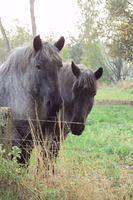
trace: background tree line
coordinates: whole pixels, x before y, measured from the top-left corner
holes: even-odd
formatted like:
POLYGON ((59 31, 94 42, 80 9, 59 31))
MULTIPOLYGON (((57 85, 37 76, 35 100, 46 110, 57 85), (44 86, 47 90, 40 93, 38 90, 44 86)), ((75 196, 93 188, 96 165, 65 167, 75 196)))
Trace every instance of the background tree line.
MULTIPOLYGON (((72 60, 77 63, 82 63, 86 65, 94 70, 99 67, 104 67, 104 75, 103 80, 107 82, 123 80, 133 78, 133 4, 131 0, 77 0, 78 5, 80 9, 82 18, 77 24, 79 32, 78 38, 71 36, 69 37, 69 41, 63 50, 62 54, 64 61, 69 62, 72 60)), ((34 14, 35 10, 34 6, 35 0, 29 0, 30 7, 31 21, 32 33, 25 27, 20 25, 18 20, 14 21, 15 26, 15 30, 11 30, 9 31, 5 30, 2 20, 0 20, 0 28, 1 32, 0 39, 0 62, 4 61, 8 53, 11 49, 21 45, 25 43, 29 43, 36 34, 36 23, 34 14)), ((54 42, 54 35, 50 35, 47 39, 54 42)))
POLYGON ((82 22, 80 21, 78 25, 80 31, 79 38, 71 40, 70 45, 66 46, 64 58, 67 60, 71 59, 78 63, 82 63, 93 69, 102 66, 104 69, 104 78, 103 76, 104 81, 111 82, 111 81, 115 82, 121 80, 133 78, 133 4, 131 0, 77 0, 82 16, 82 22))

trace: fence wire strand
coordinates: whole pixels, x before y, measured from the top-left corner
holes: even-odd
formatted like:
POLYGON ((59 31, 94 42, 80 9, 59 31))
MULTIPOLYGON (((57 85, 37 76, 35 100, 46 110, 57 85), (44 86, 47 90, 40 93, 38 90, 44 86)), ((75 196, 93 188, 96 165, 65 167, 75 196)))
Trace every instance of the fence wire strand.
MULTIPOLYGON (((36 119, 38 120, 34 119, 27 119, 19 118, 21 119, 13 118, 13 120, 20 121, 24 121, 29 122, 29 120, 32 122, 41 122, 54 123, 58 123, 69 124, 67 125, 72 124, 77 124, 82 125, 83 124, 89 126, 92 124, 88 122, 86 122, 82 123, 84 122, 73 122, 69 121, 57 120, 46 120, 36 119)), ((117 124, 117 126, 122 125, 124 124, 122 122, 121 124, 117 124)), ((130 123, 126 125, 133 126, 133 122, 131 125, 130 123)), ((103 124, 107 122, 96 122, 98 123, 102 123, 103 124)), ((111 126, 113 123, 110 123, 111 126)), ((24 125, 23 127, 25 127, 24 125)))
MULTIPOLYGON (((29 123, 30 121, 33 122, 41 123, 39 122, 55 123, 61 123, 59 124, 63 123, 64 125, 75 124, 81 125, 83 124, 87 126, 90 126, 90 128, 93 122, 91 120, 91 123, 87 122, 83 123, 79 122, 74 122, 59 120, 49 120, 33 119, 25 119, 21 118, 17 119, 18 118, 13 118, 13 121, 19 122, 20 121, 28 122, 28 127, 29 125, 30 127, 29 123)), ((34 146, 34 142, 40 143, 42 142, 41 139, 37 139, 31 138, 33 139, 19 138, 20 139, 16 138, 18 139, 13 138, 12 140, 18 142, 19 145, 22 142, 29 142, 30 144, 26 144, 30 146, 31 145, 31 141, 32 142, 34 146)), ((83 149, 74 148, 70 149, 71 148, 65 148, 65 150, 70 150, 74 151, 81 150, 79 151, 89 152, 89 150, 83 149)), ((0 140, 5 140, 9 141, 11 140, 10 138, 0 137, 0 140)), ((117 124, 117 126, 122 127, 120 126, 125 126, 122 122, 121 124, 117 124)), ((133 124, 129 124, 131 123, 127 124, 126 125, 126 126, 130 126, 132 129, 133 125, 133 124)), ((21 128, 26 128, 27 126, 27 125, 23 126, 25 125, 21 125, 21 128)), ((96 123, 105 124, 106 126, 106 122, 98 122, 96 123)), ((111 126, 113 123, 108 124, 111 126)), ((30 133, 26 136, 27 138, 30 133)), ((63 132, 64 130, 62 129, 61 131, 63 132)), ((21 134, 20 136, 22 137, 21 134)), ((69 132, 71 132, 70 130, 69 132)))

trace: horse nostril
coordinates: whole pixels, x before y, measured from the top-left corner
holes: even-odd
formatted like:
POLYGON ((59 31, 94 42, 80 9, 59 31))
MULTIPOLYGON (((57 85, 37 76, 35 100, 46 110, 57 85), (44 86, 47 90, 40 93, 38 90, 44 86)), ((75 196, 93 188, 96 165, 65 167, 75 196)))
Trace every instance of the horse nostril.
POLYGON ((48 107, 52 107, 52 101, 50 100, 48 100, 46 104, 47 104, 48 107))
POLYGON ((85 125, 83 124, 79 124, 81 123, 77 124, 79 123, 73 123, 72 122, 71 127, 72 134, 77 135, 81 135, 85 127, 85 125))

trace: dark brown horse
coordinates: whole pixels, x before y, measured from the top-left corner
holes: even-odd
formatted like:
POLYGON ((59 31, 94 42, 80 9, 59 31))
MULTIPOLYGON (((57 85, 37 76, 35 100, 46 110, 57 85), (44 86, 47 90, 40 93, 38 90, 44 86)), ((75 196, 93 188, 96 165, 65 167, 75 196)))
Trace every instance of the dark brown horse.
MULTIPOLYGON (((28 150, 29 146, 31 151, 33 143, 28 120, 35 121, 36 119, 36 112, 39 120, 48 120, 56 116, 56 112, 58 112, 60 107, 62 103, 62 99, 60 93, 58 82, 58 77, 59 71, 62 66, 62 61, 59 55, 59 51, 63 48, 64 44, 64 38, 62 37, 53 45, 46 42, 42 42, 39 36, 36 36, 33 41, 33 45, 24 47, 18 48, 12 52, 7 60, 0 67, 0 106, 5 107, 11 107, 13 112, 14 123, 13 144, 19 146, 22 151, 20 161, 21 163, 25 163, 29 156, 28 150)), ((43 129, 46 125, 43 121, 42 125, 43 129)))
POLYGON ((61 113, 61 124, 59 121, 59 125, 56 126, 54 132, 53 130, 51 148, 53 151, 53 153, 50 149, 50 152, 52 152, 54 157, 56 157, 60 148, 61 139, 62 140, 64 140, 70 131, 71 133, 75 135, 81 135, 85 127, 86 120, 88 115, 92 109, 94 101, 94 98, 96 94, 97 90, 97 80, 100 79, 103 73, 103 68, 100 68, 94 72, 88 68, 82 65, 77 65, 72 62, 71 64, 66 64, 62 65, 65 66, 60 70, 59 79, 59 83, 61 92, 61 96, 63 100, 63 107, 61 113))
MULTIPOLYGON (((63 117, 66 122, 72 133, 73 134, 77 135, 81 135, 85 127, 85 124, 87 117, 91 110, 93 106, 94 100, 97 90, 97 80, 102 76, 103 70, 104 69, 100 68, 94 72, 85 66, 83 65, 77 65, 72 62, 72 64, 64 64, 64 68, 62 68, 60 72, 59 81, 61 89, 61 95, 63 99, 64 111, 63 110, 64 115, 63 117)), ((69 132, 67 131, 66 130, 65 135, 69 132)))

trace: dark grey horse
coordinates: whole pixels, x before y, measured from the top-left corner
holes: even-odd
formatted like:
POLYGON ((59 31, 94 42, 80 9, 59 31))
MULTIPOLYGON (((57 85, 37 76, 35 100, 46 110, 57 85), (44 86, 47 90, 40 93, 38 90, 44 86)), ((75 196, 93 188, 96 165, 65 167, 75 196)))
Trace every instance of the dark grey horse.
MULTIPOLYGON (((91 110, 93 106, 94 100, 94 96, 96 95, 97 89, 97 80, 102 76, 103 70, 104 69, 100 68, 96 71, 94 72, 86 67, 82 65, 75 65, 73 61, 72 64, 64 64, 64 68, 60 71, 59 81, 61 90, 61 95, 63 99, 64 108, 63 113, 63 120, 67 122, 68 127, 69 127, 71 132, 76 135, 81 135, 85 127, 85 124, 87 117, 91 110)), ((66 131, 65 129, 65 135, 69 132, 68 128, 66 131)))
MULTIPOLYGON (((11 107, 13 112, 14 124, 13 145, 17 145, 21 148, 22 152, 20 160, 21 163, 25 163, 25 160, 28 159, 29 155, 27 151, 27 146, 31 148, 32 142, 32 137, 30 132, 28 129, 28 119, 32 120, 36 119, 36 113, 37 113, 39 120, 48 120, 55 116, 61 106, 62 102, 59 89, 58 80, 58 75, 59 71, 62 66, 62 61, 59 55, 59 51, 63 48, 64 44, 64 38, 62 37, 53 45, 46 42, 42 42, 40 36, 36 36, 33 41, 33 45, 24 47, 18 48, 12 52, 7 60, 0 67, 0 107, 11 107)), ((45 122, 41 125, 45 128, 45 122)))
POLYGON ((70 131, 71 133, 75 135, 81 135, 85 127, 85 124, 87 117, 91 110, 93 106, 94 100, 97 90, 97 80, 102 76, 103 72, 103 68, 100 68, 94 72, 86 67, 82 65, 75 65, 72 61, 72 64, 66 64, 62 65, 65 66, 60 70, 59 77, 59 83, 61 92, 61 96, 63 100, 63 107, 61 113, 61 123, 59 122, 55 128, 55 130, 52 136, 53 136, 52 148, 53 150, 53 156, 56 157, 60 148, 61 139, 62 140, 64 140, 70 131))

